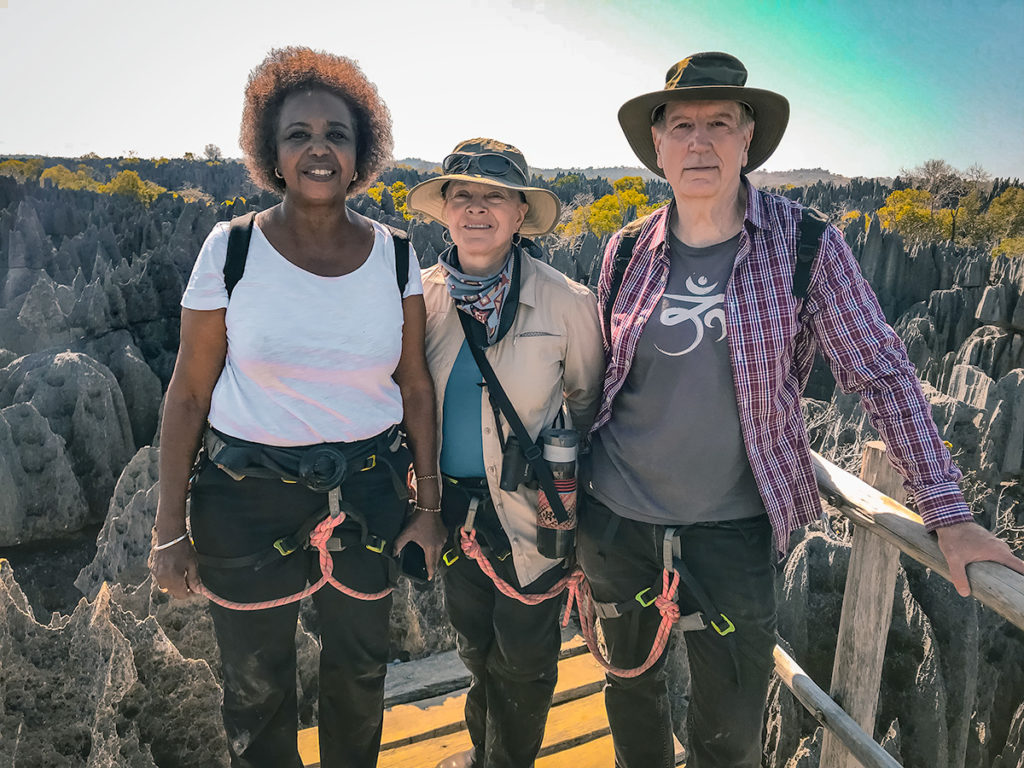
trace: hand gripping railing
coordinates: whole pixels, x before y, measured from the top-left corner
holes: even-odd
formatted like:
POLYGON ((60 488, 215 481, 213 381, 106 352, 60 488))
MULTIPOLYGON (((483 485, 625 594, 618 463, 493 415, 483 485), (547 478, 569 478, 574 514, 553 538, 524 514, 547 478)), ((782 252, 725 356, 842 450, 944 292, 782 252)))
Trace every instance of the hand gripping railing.
MULTIPOLYGON (((830 695, 817 686, 780 646, 775 649, 776 670, 782 681, 825 728, 820 768, 895 768, 900 765, 872 739, 884 654, 884 643, 890 623, 899 555, 901 551, 949 580, 949 570, 935 538, 926 532, 919 516, 875 488, 814 454, 813 461, 820 493, 826 501, 854 523, 854 533, 833 671, 830 695)), ((973 597, 1024 630, 1024 576, 996 563, 978 562, 967 567, 973 597)), ((874 467, 875 471, 861 476, 885 475, 887 464, 881 443, 869 443, 865 448, 863 470, 874 467)), ((874 481, 897 496, 898 484, 874 481)))

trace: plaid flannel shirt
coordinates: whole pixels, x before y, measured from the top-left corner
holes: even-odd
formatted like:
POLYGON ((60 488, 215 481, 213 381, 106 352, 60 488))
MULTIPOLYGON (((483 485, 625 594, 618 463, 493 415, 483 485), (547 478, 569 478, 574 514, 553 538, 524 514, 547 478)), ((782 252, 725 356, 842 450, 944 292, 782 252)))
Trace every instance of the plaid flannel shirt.
MULTIPOLYGON (((928 530, 973 519, 957 484, 961 476, 937 432, 914 369, 897 334, 892 330, 841 233, 829 225, 813 266, 807 300, 800 301, 791 294, 801 205, 783 197, 759 192, 745 180, 747 206, 734 267, 725 295, 726 328, 741 429, 754 477, 772 523, 779 552, 787 551, 790 532, 822 515, 800 400, 819 344, 842 390, 859 392, 865 410, 887 446, 889 458, 902 475, 928 530)), ((611 314, 610 336, 603 339, 607 364, 601 405, 593 430, 609 422, 616 395, 626 380, 645 323, 658 309, 670 273, 667 237, 671 204, 651 214, 639 235, 611 314)), ((597 293, 602 317, 606 318, 611 268, 622 233, 612 237, 604 255, 597 293)))

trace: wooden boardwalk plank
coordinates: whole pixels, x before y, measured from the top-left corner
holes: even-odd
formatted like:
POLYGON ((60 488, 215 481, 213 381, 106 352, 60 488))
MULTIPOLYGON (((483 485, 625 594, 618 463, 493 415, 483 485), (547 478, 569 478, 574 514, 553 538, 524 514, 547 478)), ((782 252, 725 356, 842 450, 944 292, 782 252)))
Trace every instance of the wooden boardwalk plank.
MULTIPOLYGON (((458 669, 449 659, 433 659, 411 663, 409 667, 419 664, 421 668, 405 670, 394 699, 402 700, 418 691, 423 698, 417 701, 389 706, 384 715, 384 730, 378 768, 431 768, 447 755, 470 748, 471 744, 463 720, 466 688, 437 695, 432 693, 458 682, 458 669)), ((560 654, 559 676, 537 766, 541 768, 607 768, 615 761, 603 700, 604 671, 588 653, 581 638, 565 636, 560 654)), ((299 748, 305 767, 314 768, 319 765, 318 732, 314 727, 299 733, 299 748)))
MULTIPOLYGON (((608 729, 602 694, 597 693, 555 706, 550 710, 542 749, 549 750, 556 745, 567 747, 608 734, 608 729)), ((468 734, 464 729, 456 732, 382 751, 378 763, 379 768, 431 768, 446 755, 467 749, 471 746, 468 734)))
MULTIPOLYGON (((463 714, 468 674, 455 657, 456 665, 449 659, 432 658, 398 667, 420 667, 403 671, 389 698, 408 701, 411 695, 430 696, 424 700, 390 706, 385 710, 382 743, 382 751, 425 740, 449 736, 464 730, 463 714), (458 690, 449 690, 452 685, 460 685, 458 690), (439 690, 448 692, 434 695, 439 690)), ((565 637, 560 653, 559 678, 553 700, 555 704, 599 692, 603 688, 604 672, 589 654, 581 636, 565 637)), ((311 768, 319 763, 318 729, 310 728, 298 733, 298 747, 304 766, 311 768)))
MULTIPOLYGON (((465 689, 446 697, 420 702, 395 706, 385 711, 382 744, 384 749, 464 729, 463 716, 465 689)), ((555 704, 601 691, 604 684, 603 669, 588 653, 564 659, 559 665, 559 675, 554 696, 555 704)))
POLYGON ((584 743, 565 751, 561 751, 539 757, 535 764, 535 768, 610 768, 614 763, 614 752, 611 735, 606 735, 584 743))

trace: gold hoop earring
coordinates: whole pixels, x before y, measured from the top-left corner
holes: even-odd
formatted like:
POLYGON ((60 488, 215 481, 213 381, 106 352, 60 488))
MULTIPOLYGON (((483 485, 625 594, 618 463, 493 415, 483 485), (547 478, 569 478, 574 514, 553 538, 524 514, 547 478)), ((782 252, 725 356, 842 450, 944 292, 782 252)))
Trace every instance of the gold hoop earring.
POLYGON ((283 180, 284 178, 282 174, 280 172, 277 167, 274 167, 273 171, 276 178, 283 180))
POLYGON ((353 174, 352 178, 350 183, 353 183, 357 181, 359 177, 358 171, 354 171, 353 174))

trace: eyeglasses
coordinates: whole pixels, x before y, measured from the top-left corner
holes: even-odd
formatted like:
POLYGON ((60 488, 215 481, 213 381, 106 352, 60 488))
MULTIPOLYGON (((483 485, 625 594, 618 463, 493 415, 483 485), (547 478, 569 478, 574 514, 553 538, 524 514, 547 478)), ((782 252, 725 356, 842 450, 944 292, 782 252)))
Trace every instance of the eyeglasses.
POLYGON ((510 170, 515 172, 519 176, 523 183, 529 184, 529 178, 525 170, 519 165, 503 155, 492 153, 468 154, 462 153, 455 153, 447 155, 442 162, 442 169, 445 174, 458 173, 466 173, 474 167, 483 175, 495 177, 504 177, 510 170))

